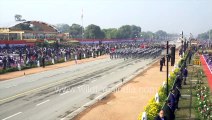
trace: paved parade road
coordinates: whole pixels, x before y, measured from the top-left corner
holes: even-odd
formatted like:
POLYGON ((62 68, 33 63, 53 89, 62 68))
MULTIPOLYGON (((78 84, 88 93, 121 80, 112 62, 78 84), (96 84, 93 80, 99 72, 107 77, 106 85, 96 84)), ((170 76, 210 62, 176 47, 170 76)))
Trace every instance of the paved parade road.
POLYGON ((104 59, 95 61, 57 69, 29 75, 5 81, 0 81, 0 119, 5 120, 59 120, 65 117, 82 106, 101 95, 110 88, 122 83, 122 79, 124 79, 128 77, 145 66, 153 61, 153 59, 126 59, 128 60, 120 59, 111 60, 108 58, 104 59))

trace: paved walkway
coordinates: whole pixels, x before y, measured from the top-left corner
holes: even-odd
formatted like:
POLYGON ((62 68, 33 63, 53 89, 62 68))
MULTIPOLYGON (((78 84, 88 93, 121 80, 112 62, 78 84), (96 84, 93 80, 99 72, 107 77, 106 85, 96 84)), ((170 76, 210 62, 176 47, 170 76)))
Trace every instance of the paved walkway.
MULTIPOLYGON (((5 80, 6 80, 22 76, 30 74, 32 74, 45 71, 59 68, 68 66, 75 65, 75 61, 67 61, 69 62, 60 63, 53 65, 46 66, 45 68, 40 67, 28 69, 23 70, 14 72, 12 72, 0 75, 0 81, 5 80)), ((78 62, 78 64, 86 63, 84 62, 90 62, 95 60, 107 58, 109 56, 107 55, 102 55, 104 56, 100 56, 96 58, 89 58, 76 61, 78 62)))
MULTIPOLYGON (((126 120, 135 120, 137 119, 140 112, 143 111, 148 102, 155 94, 158 90, 159 88, 166 79, 166 67, 163 67, 163 72, 159 72, 159 62, 157 62, 150 67, 146 70, 141 73, 136 77, 128 83, 121 87, 119 91, 112 93, 102 100, 90 107, 80 114, 73 119, 76 120, 126 120)), ((179 61, 178 52, 176 52, 176 63, 179 61)), ((170 66, 169 68, 170 72, 173 68, 173 66, 170 66)))

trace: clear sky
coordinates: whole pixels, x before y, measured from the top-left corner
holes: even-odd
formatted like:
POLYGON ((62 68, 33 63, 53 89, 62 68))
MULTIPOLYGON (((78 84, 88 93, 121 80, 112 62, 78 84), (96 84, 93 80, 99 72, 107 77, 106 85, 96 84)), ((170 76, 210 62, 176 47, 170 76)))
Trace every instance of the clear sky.
POLYGON ((204 32, 212 28, 212 0, 0 0, 0 26, 7 24, 14 21, 14 14, 21 14, 25 20, 34 20, 43 21, 51 24, 66 23, 70 25, 74 23, 81 24, 81 20, 82 8, 83 10, 83 19, 84 27, 90 24, 94 24, 98 25, 102 28, 108 28, 113 27, 117 28, 123 25, 127 24, 132 25, 132 24, 137 25, 141 27, 144 32, 149 30, 154 32, 160 29, 164 30, 171 33, 180 33, 183 29, 186 34, 192 33, 196 34, 204 32))

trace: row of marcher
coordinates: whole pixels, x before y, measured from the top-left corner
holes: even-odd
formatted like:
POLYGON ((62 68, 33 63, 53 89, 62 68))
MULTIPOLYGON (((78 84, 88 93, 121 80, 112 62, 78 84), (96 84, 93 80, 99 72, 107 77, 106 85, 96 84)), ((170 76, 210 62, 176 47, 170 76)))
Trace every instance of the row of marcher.
POLYGON ((113 59, 122 58, 126 59, 133 58, 133 59, 138 58, 142 58, 146 59, 151 58, 155 58, 160 55, 161 55, 162 51, 162 48, 123 48, 125 49, 121 48, 123 49, 111 50, 110 53, 110 58, 113 59))

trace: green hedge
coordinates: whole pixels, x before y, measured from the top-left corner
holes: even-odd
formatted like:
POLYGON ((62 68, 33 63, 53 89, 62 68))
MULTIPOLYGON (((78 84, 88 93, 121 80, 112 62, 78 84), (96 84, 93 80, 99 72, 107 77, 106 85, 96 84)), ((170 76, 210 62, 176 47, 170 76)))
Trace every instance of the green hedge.
MULTIPOLYGON (((156 103, 156 102, 153 97, 150 101, 149 101, 147 105, 144 109, 144 110, 147 114, 147 119, 149 120, 153 120, 158 113, 160 109, 164 106, 165 102, 168 98, 167 97, 166 87, 160 87, 158 92, 159 96, 160 100, 159 98, 159 103, 156 103)), ((180 68, 176 68, 173 73, 172 71, 168 80, 168 88, 171 89, 173 88, 176 78, 177 74, 180 72, 180 68)), ((185 65, 185 60, 187 60, 188 54, 186 53, 183 58, 184 59, 181 59, 178 63, 178 67, 181 67, 185 65)), ((138 117, 138 120, 142 120, 142 113, 144 112, 141 112, 138 117)))

